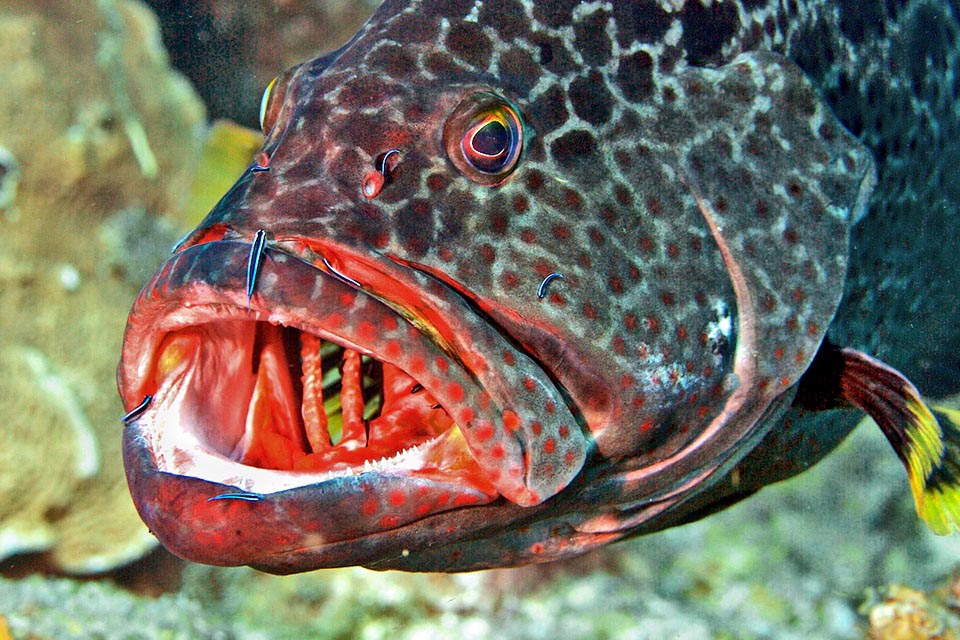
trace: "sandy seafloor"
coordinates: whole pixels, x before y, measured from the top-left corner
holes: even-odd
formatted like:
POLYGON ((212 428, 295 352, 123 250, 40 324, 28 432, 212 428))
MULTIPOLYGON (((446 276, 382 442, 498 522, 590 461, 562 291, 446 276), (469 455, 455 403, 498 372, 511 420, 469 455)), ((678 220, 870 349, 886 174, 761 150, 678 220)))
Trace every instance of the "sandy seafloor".
MULTIPOLYGON (((351 569, 321 571, 289 577, 273 577, 245 568, 229 569, 187 565, 178 589, 159 595, 144 596, 119 587, 111 579, 74 579, 28 572, 26 577, 0 579, 0 640, 94 638, 227 639, 312 638, 383 640, 450 638, 467 639, 705 639, 709 638, 830 639, 864 638, 867 621, 865 604, 878 599, 869 590, 898 582, 926 591, 942 584, 960 562, 960 536, 940 538, 930 534, 915 516, 906 477, 893 452, 875 426, 865 423, 836 453, 809 472, 701 522, 611 546, 572 563, 455 575, 421 575, 351 569)), ((33 283, 47 276, 21 274, 19 254, 0 244, 0 295, 14 291, 13 282, 33 283)), ((0 219, 3 233, 28 229, 24 217, 33 201, 28 193, 20 198, 23 210, 19 219, 5 211, 0 219)), ((51 367, 65 370, 64 385, 80 388, 78 401, 89 414, 95 393, 84 394, 71 365, 53 361, 51 367)), ((0 496, 12 496, 10 483, 24 482, 10 466, 0 469, 0 496)), ((77 277, 92 283, 99 265, 77 260, 77 277)), ((957 638, 943 627, 926 635, 883 636, 896 639, 957 638)), ((124 202, 100 206, 91 225, 109 218, 124 202)), ((139 583, 166 582, 146 565, 140 568, 139 583)), ((88 285, 78 283, 79 293, 62 293, 76 309, 88 285)), ((118 344, 125 307, 117 315, 111 344, 118 344)), ((105 361, 107 385, 117 354, 111 349, 105 361)), ((21 560, 0 561, 1 570, 24 569, 21 560)), ((117 416, 119 404, 110 388, 111 403, 103 413, 117 416)), ((0 145, 9 143, 11 129, 0 128, 0 145)), ((14 493, 33 492, 32 485, 11 487, 14 493)), ((110 295, 132 299, 135 288, 110 295)), ((0 401, 0 420, 6 425, 5 405, 0 401)), ((0 334, 0 348, 14 339, 0 334)), ((10 9, 0 5, 0 24, 10 9)), ((141 282, 147 275, 126 275, 141 282)), ((104 515, 94 511, 93 523, 104 515)))
MULTIPOLYGON (((960 561, 960 537, 933 536, 916 520, 902 468, 875 426, 866 422, 834 455, 800 478, 765 490, 753 498, 701 522, 618 544, 568 564, 452 575, 423 575, 353 569, 327 570, 285 577, 268 576, 246 568, 228 569, 189 565, 180 591, 156 598, 136 597, 103 581, 83 582, 36 576, 19 580, 0 580, 0 608, 17 638, 195 638, 224 639, 313 638, 383 640, 450 638, 692 640, 719 638, 796 640, 863 638, 868 619, 859 611, 871 598, 869 588, 893 582, 928 589, 941 582, 960 561)), ((894 638, 949 638, 945 635, 904 635, 894 638)))

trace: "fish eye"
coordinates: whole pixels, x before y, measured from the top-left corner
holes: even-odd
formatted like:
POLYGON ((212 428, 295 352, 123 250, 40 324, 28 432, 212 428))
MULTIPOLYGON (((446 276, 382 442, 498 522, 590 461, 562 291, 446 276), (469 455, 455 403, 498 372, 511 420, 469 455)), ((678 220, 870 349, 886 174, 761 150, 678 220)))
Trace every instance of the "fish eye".
POLYGON ((443 141, 448 157, 461 173, 478 184, 493 186, 502 183, 517 166, 523 144, 523 124, 517 109, 503 98, 491 92, 477 91, 468 96, 453 110, 444 127, 443 141))

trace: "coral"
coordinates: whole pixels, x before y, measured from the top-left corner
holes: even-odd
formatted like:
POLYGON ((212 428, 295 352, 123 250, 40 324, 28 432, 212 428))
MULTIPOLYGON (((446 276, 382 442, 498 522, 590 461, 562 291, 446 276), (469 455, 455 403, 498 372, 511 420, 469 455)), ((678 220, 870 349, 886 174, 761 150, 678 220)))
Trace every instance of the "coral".
POLYGON ((868 640, 960 640, 960 608, 957 596, 960 592, 960 572, 955 571, 944 587, 936 589, 930 595, 899 584, 893 584, 871 592, 861 611, 867 615, 869 624, 864 636, 868 640))
MULTIPOLYGON (((121 0, 46 0, 39 2, 6 1, 0 12, 0 53, 6 63, 0 68, 0 169, 0 398, 0 558, 21 552, 46 551, 45 563, 66 572, 100 572, 138 557, 155 545, 132 508, 124 479, 120 453, 121 406, 115 392, 115 366, 126 314, 144 276, 117 267, 122 247, 109 243, 109 226, 120 210, 133 209, 150 218, 178 208, 187 192, 205 124, 205 109, 185 79, 170 69, 153 15, 141 3, 121 0)), ((143 264, 144 275, 152 272, 156 264, 143 264)))

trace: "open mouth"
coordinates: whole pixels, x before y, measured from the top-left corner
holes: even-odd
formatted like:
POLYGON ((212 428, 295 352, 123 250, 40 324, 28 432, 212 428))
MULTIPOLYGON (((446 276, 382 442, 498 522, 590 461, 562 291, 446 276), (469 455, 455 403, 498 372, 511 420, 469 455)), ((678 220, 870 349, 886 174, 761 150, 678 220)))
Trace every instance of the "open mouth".
POLYGON ((491 497, 497 493, 471 455, 462 434, 451 415, 423 385, 399 367, 299 329, 263 321, 231 319, 216 319, 168 333, 160 344, 154 372, 157 390, 151 411, 163 424, 150 433, 157 465, 163 471, 195 476, 258 493, 269 493, 322 481, 328 478, 373 471, 412 475, 455 483, 491 497))
MULTIPOLYGON (((428 507, 430 512, 491 501, 501 495, 522 506, 535 505, 561 490, 582 467, 588 444, 561 394, 537 364, 459 302, 427 319, 428 312, 396 308, 360 288, 286 252, 266 249, 255 293, 250 296, 244 279, 250 244, 218 240, 188 247, 171 258, 142 292, 130 315, 119 374, 120 390, 129 409, 149 395, 153 400, 136 418, 136 446, 146 449, 156 470, 261 495, 360 476, 414 481, 448 497, 428 507), (492 352, 502 361, 491 364, 492 352)), ((404 291, 405 299, 418 300, 419 290, 404 291)))

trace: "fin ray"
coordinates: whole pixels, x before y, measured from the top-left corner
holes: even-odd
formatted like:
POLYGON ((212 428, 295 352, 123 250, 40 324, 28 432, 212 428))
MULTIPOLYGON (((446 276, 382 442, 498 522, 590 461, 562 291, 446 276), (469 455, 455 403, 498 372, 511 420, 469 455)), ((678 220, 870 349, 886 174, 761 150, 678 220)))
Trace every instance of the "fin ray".
POLYGON ((857 350, 846 348, 839 350, 843 364, 840 379, 840 393, 845 400, 867 412, 879 426, 906 468, 918 514, 936 534, 944 535, 960 529, 960 411, 943 407, 935 407, 933 412, 922 399, 915 386, 895 369, 857 350))

